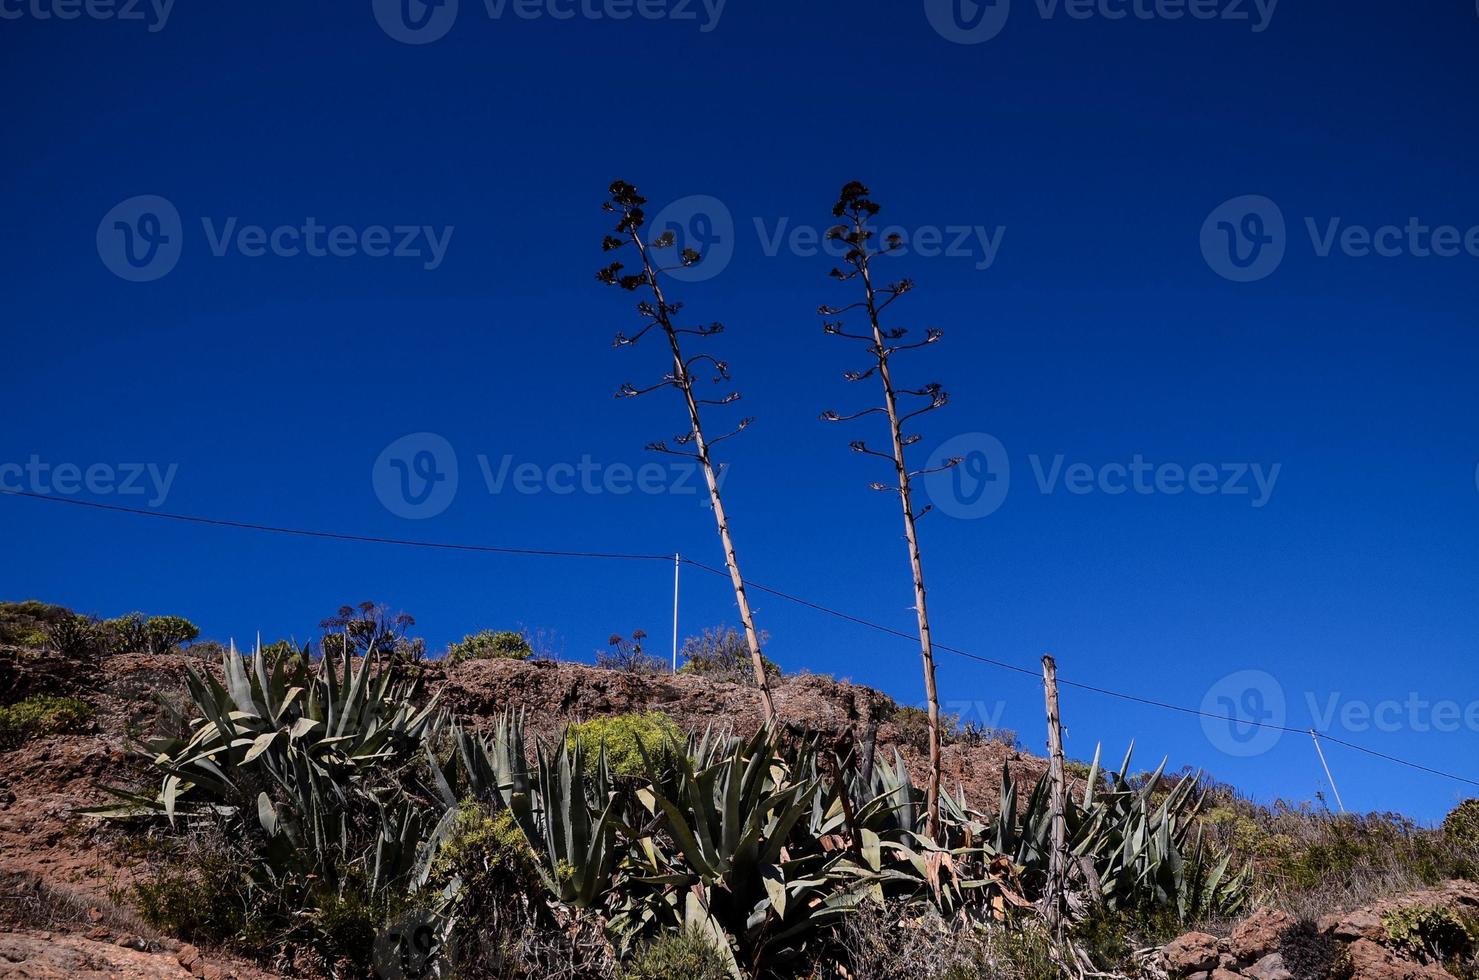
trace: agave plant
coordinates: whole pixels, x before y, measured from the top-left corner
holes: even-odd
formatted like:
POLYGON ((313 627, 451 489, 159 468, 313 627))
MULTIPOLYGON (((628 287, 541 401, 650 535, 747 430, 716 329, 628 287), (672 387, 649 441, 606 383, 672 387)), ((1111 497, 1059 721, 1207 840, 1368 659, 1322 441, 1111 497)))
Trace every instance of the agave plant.
POLYGON ((432 760, 439 796, 449 810, 467 797, 510 810, 541 862, 541 876, 555 900, 582 908, 597 906, 607 898, 618 855, 617 838, 620 802, 613 792, 610 769, 603 748, 595 766, 588 766, 579 740, 563 737, 553 746, 537 746, 532 770, 526 761, 523 717, 506 712, 488 735, 454 727, 455 754, 444 767, 432 760))
POLYGON ((89 812, 104 816, 164 815, 170 822, 211 815, 258 841, 256 874, 271 885, 297 875, 336 887, 346 872, 363 876, 373 894, 406 877, 439 813, 427 812, 413 774, 403 772, 443 724, 434 701, 416 708, 416 684, 393 667, 378 670, 373 657, 343 659, 342 668, 329 659, 311 665, 306 650, 292 655, 258 648, 247 661, 233 647, 223 655, 220 679, 208 671, 186 667, 192 717, 180 719, 184 736, 151 739, 145 753, 162 782, 155 797, 113 790, 123 804, 89 812))
MULTIPOLYGON (((1184 776, 1161 796, 1165 762, 1137 788, 1128 777, 1133 746, 1118 771, 1101 775, 1097 749, 1080 800, 1070 800, 1065 815, 1068 844, 1092 897, 1110 909, 1151 906, 1174 909, 1183 920, 1209 913, 1234 914, 1247 902, 1250 870, 1229 874, 1230 856, 1214 854, 1199 835, 1189 848, 1188 839, 1202 805, 1197 776, 1184 776)), ((1050 817, 1046 775, 1039 780, 1019 814, 1016 783, 1004 768, 999 812, 991 846, 1023 868, 1032 884, 1043 881, 1050 856, 1050 817)))
POLYGON ((986 909, 996 918, 1004 917, 1009 907, 1026 907, 1016 868, 986 845, 988 826, 983 816, 968 807, 963 793, 940 792, 938 835, 927 835, 925 793, 917 787, 901 755, 896 751, 893 766, 876 766, 868 777, 838 759, 835 798, 825 810, 823 821, 813 828, 825 842, 846 825, 855 858, 868 880, 868 894, 875 900, 927 901, 948 917, 973 906, 986 909))
POLYGON ((612 927, 628 943, 656 928, 697 928, 721 942, 736 977, 800 956, 823 929, 835 923, 862 898, 863 874, 843 848, 828 848, 810 832, 822 782, 813 745, 782 754, 772 733, 763 729, 747 741, 705 739, 697 753, 678 755, 672 774, 655 773, 636 794, 640 809, 629 831, 636 836, 619 880, 623 893, 612 913, 612 927), (694 756, 710 764, 695 767, 694 756))

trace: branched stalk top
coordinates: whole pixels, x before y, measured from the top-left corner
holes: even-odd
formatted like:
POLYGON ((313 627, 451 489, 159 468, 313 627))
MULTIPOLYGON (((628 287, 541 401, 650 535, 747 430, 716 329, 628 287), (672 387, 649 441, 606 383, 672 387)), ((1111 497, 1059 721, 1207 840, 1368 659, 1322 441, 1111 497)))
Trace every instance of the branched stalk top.
MULTIPOLYGON (((905 468, 901 450, 921 440, 919 435, 903 429, 910 420, 948 405, 949 394, 935 381, 916 388, 896 388, 890 375, 890 359, 897 353, 933 346, 943 338, 943 330, 928 328, 921 339, 910 341, 908 327, 884 327, 881 317, 896 301, 916 287, 913 281, 906 278, 880 286, 873 282, 871 262, 902 247, 900 235, 891 233, 881 245, 874 244, 875 233, 868 225, 881 209, 861 182, 853 181, 844 186, 832 214, 846 222, 828 229, 827 240, 844 242, 843 267, 832 268, 830 275, 841 282, 862 281, 864 298, 840 307, 824 305, 818 309, 825 333, 863 343, 874 361, 860 370, 844 371, 844 380, 857 383, 880 374, 886 403, 843 414, 828 409, 820 417, 827 422, 846 422, 877 414, 888 415, 891 425, 898 430, 898 452, 882 452, 871 448, 861 439, 849 443, 853 451, 897 462, 901 479, 894 485, 875 482, 869 487, 882 491, 906 492, 912 478, 953 467, 963 460, 954 456, 936 467, 910 471, 905 468), (846 328, 846 314, 865 315, 867 333, 846 328), (898 409, 899 398, 911 399, 903 412, 898 409)), ((931 504, 914 516, 922 516, 932 508, 931 504)))
MULTIPOLYGON (((615 261, 597 271, 597 280, 633 293, 647 286, 653 298, 637 302, 636 308, 645 324, 631 335, 617 331, 612 346, 619 348, 635 345, 656 326, 668 337, 675 367, 657 382, 643 386, 627 382, 618 387, 616 397, 635 397, 666 387, 675 387, 691 398, 695 405, 727 405, 740 400, 742 394, 732 389, 713 397, 699 397, 695 389, 706 372, 712 385, 727 386, 731 380, 728 363, 706 352, 684 357, 679 344, 680 336, 710 337, 725 331, 721 322, 677 325, 684 304, 666 299, 660 279, 667 273, 694 266, 703 260, 701 253, 689 247, 680 249, 677 264, 662 265, 653 253, 674 248, 676 239, 672 230, 663 231, 649 241, 643 238, 646 200, 633 185, 617 180, 609 188, 610 197, 602 209, 619 216, 614 231, 603 238, 602 251, 611 252, 633 245, 641 264, 640 272, 626 273, 624 263, 615 261)), ((749 427, 755 419, 746 416, 732 432, 705 440, 705 447, 713 446, 749 427)), ((665 440, 648 444, 650 450, 700 458, 704 453, 671 449, 665 440)), ((687 446, 695 441, 694 431, 677 435, 672 440, 676 445, 687 446)))

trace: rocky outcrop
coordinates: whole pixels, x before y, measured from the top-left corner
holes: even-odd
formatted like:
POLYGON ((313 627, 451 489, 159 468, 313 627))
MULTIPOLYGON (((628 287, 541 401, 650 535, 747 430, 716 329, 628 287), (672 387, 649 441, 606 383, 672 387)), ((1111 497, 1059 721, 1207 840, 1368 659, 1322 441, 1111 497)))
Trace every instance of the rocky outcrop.
POLYGON ((207 958, 192 946, 185 946, 176 951, 147 949, 147 944, 130 935, 111 936, 105 929, 97 929, 86 935, 30 930, 0 931, 0 977, 45 980, 74 980, 80 978, 103 980, 231 980, 263 980, 271 975, 242 964, 207 958))
POLYGON ((1396 942, 1388 932, 1390 917, 1409 909, 1442 909, 1470 922, 1479 918, 1479 883, 1452 880, 1434 888, 1415 891, 1346 912, 1324 916, 1314 926, 1299 922, 1286 912, 1270 908, 1258 909, 1222 939, 1203 932, 1189 933, 1164 946, 1160 954, 1169 976, 1183 980, 1396 980, 1438 980, 1453 977, 1442 965, 1396 942))

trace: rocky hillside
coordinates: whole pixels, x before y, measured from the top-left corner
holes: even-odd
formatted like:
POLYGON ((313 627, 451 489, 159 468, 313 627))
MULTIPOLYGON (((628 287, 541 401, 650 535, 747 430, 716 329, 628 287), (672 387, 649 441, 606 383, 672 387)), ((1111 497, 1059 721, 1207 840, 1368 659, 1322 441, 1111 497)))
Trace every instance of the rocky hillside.
MULTIPOLYGON (((156 729, 164 717, 160 704, 181 699, 190 654, 118 654, 87 664, 0 647, 0 688, 7 703, 34 696, 82 699, 95 712, 84 725, 0 748, 0 977, 267 977, 279 974, 160 935, 138 918, 129 888, 148 871, 148 856, 128 833, 76 812, 108 800, 102 784, 153 790, 128 750, 130 739, 156 729)), ((1479 885, 1455 881, 1301 919, 1276 908, 1260 908, 1240 923, 1188 933, 1138 959, 1138 976, 1195 980, 1417 980, 1470 975, 1457 964, 1475 962, 1474 924, 1479 921, 1479 885)), ((688 730, 723 729, 747 735, 761 720, 751 688, 688 675, 643 675, 542 661, 477 660, 453 666, 431 661, 420 666, 423 698, 433 697, 471 726, 483 725, 509 710, 523 712, 532 733, 555 738, 567 723, 626 712, 661 711, 688 730)), ((787 725, 849 743, 875 740, 880 761, 897 751, 922 773, 923 733, 918 717, 875 690, 822 676, 788 677, 775 691, 777 707, 787 725)), ((959 733, 945 752, 946 777, 984 811, 993 810, 1003 766, 1028 785, 1044 771, 1044 761, 1009 744, 959 733)))

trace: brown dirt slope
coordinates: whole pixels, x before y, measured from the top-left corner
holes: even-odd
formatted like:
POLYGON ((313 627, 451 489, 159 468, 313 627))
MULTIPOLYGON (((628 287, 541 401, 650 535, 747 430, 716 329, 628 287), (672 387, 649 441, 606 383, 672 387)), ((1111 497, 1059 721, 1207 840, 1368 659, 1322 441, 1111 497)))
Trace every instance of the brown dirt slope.
MULTIPOLYGON (((9 702, 36 693, 79 696, 98 709, 91 731, 36 739, 0 756, 0 976, 184 976, 167 939, 152 935, 120 898, 134 880, 140 866, 117 829, 76 814, 77 809, 109 801, 102 784, 142 787, 136 761, 128 754, 128 734, 150 731, 158 718, 160 699, 180 699, 188 656, 115 655, 93 664, 73 664, 0 649, 0 688, 9 702), (119 939, 142 948, 118 946, 119 939)), ((635 675, 551 662, 476 661, 450 667, 434 662, 423 666, 425 689, 471 725, 490 720, 507 710, 524 711, 529 728, 539 737, 556 737, 569 722, 631 711, 661 710, 687 729, 752 733, 762 720, 751 688, 692 676, 635 675)), ((919 727, 895 723, 896 703, 873 689, 820 676, 798 676, 776 687, 776 704, 785 723, 798 729, 840 735, 852 730, 859 738, 876 726, 879 762, 891 762, 897 748, 917 778, 924 769, 925 749, 919 727)), ((996 742, 948 745, 945 755, 946 785, 965 788, 972 805, 989 809, 995 804, 1003 764, 1021 779, 1034 780, 1045 768, 1041 760, 996 742)), ((190 964, 218 975, 251 975, 244 966, 201 961, 190 964)))

